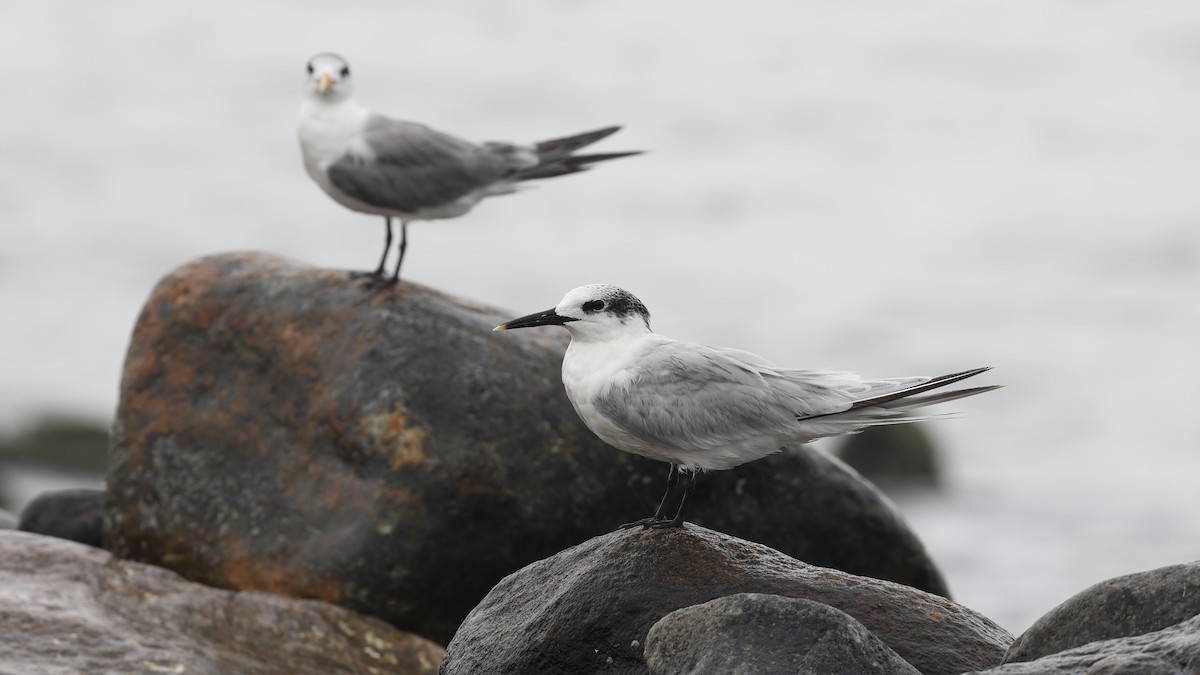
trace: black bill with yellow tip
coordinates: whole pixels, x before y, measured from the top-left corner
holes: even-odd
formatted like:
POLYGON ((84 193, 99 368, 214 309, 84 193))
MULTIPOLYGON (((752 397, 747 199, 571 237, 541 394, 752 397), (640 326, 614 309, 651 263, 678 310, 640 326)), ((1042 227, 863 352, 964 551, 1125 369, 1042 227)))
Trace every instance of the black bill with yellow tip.
POLYGON ((578 319, 558 315, 554 308, 514 319, 495 327, 493 330, 497 331, 521 328, 552 325, 559 326, 578 319))

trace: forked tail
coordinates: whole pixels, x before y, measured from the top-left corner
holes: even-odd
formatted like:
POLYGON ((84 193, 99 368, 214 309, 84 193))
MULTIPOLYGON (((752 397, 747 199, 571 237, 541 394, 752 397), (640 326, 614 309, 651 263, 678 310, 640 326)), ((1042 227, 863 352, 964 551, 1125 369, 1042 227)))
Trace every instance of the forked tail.
POLYGON ((520 172, 518 180, 525 180, 546 178, 575 173, 588 169, 592 164, 613 159, 641 154, 643 151, 633 151, 579 155, 572 154, 578 150, 595 143, 617 132, 621 126, 612 126, 571 136, 539 142, 534 145, 540 162, 535 166, 520 172))
POLYGON ((894 422, 908 421, 897 414, 904 411, 959 399, 997 389, 1003 385, 992 385, 930 393, 926 393, 982 373, 991 369, 989 366, 932 378, 926 381, 897 390, 858 400, 845 410, 796 418, 801 421, 838 416, 853 416, 854 411, 872 408, 879 408, 887 412, 880 415, 876 423, 886 423, 889 419, 894 422))

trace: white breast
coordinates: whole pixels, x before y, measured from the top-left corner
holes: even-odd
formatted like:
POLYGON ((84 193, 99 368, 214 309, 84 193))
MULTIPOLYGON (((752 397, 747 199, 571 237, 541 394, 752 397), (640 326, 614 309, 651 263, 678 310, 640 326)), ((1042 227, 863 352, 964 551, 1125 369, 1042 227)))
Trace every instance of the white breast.
POLYGON ((362 131, 371 112, 353 101, 347 100, 335 103, 307 101, 302 105, 298 133, 305 168, 310 177, 333 199, 352 210, 386 216, 384 211, 362 202, 342 192, 327 178, 326 169, 348 153, 369 160, 375 157, 362 138, 362 131))
POLYGON ((613 387, 625 385, 631 376, 630 366, 653 347, 652 334, 639 339, 596 342, 573 340, 564 357, 562 375, 565 390, 575 410, 588 428, 605 442, 620 450, 657 460, 675 463, 678 455, 670 449, 648 445, 622 428, 604 415, 596 408, 595 401, 613 387))

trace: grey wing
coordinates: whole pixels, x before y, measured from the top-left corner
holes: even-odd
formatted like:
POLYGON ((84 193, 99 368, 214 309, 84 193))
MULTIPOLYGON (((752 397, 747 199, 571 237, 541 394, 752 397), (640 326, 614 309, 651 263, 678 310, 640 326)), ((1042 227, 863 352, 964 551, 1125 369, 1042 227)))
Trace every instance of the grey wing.
POLYGON ((501 182, 526 166, 530 160, 522 157, 518 146, 491 143, 478 145, 418 124, 374 115, 367 121, 363 139, 372 156, 364 156, 348 153, 326 169, 332 184, 347 194, 370 205, 408 213, 451 204, 463 197, 501 182))
POLYGON ((733 350, 721 350, 695 344, 675 342, 661 345, 641 360, 638 370, 625 384, 615 385, 595 400, 597 410, 629 433, 647 444, 700 449, 712 448, 765 436, 788 437, 798 432, 797 414, 830 413, 848 409, 852 399, 839 387, 825 387, 815 383, 794 382, 768 366, 761 358, 733 350))

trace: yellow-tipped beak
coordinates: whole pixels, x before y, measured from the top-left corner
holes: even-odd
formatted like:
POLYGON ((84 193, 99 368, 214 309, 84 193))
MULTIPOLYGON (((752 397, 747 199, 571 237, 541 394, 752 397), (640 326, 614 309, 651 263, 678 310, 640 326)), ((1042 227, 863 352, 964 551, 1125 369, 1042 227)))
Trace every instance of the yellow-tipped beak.
POLYGON ((333 87, 334 82, 328 73, 322 73, 319 78, 318 85, 318 92, 323 94, 333 87))
POLYGON ((530 327, 551 325, 552 326, 560 326, 577 319, 561 316, 556 313, 554 308, 508 321, 494 328, 493 331, 502 331, 530 327))

